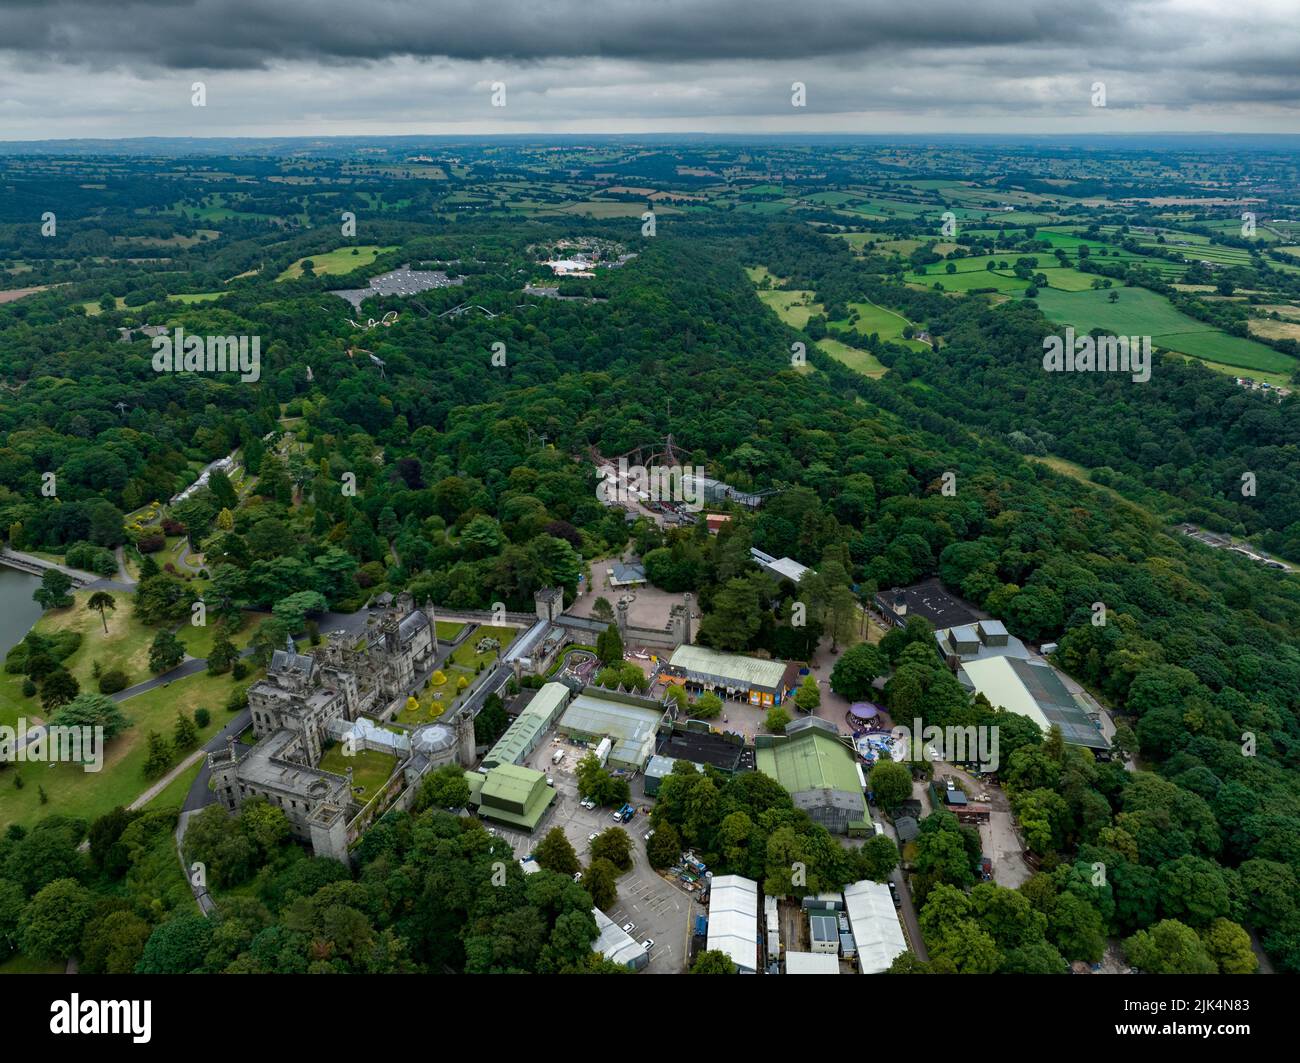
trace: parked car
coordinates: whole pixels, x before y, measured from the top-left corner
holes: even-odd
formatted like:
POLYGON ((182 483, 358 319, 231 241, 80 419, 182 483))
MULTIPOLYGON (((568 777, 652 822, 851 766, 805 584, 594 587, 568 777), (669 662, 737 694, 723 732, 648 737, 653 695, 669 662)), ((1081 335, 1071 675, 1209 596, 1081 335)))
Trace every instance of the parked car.
POLYGON ((636 923, 629 922, 622 925, 622 931, 630 935, 636 930, 636 923))
POLYGON ((574 874, 573 879, 574 882, 580 882, 584 874, 580 871, 574 874))
POLYGON ((641 942, 642 948, 648 953, 653 949, 655 942, 653 938, 648 938, 641 942))
POLYGON ((655 829, 652 829, 644 835, 644 840, 648 843, 655 833, 655 829))
POLYGON ((589 835, 588 842, 592 842, 599 836, 599 832, 593 832, 589 835))

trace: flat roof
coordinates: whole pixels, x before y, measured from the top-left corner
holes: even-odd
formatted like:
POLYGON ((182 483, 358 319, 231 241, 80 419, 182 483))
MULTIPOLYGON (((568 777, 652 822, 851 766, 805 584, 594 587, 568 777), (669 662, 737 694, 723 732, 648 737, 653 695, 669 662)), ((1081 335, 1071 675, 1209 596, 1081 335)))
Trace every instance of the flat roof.
MULTIPOLYGON (((899 590, 907 606, 907 615, 920 615, 938 629, 973 623, 979 619, 973 610, 965 603, 947 591, 938 578, 932 578, 899 590)), ((892 607, 895 595, 893 588, 879 591, 879 597, 892 607)))
POLYGON ((716 685, 728 685, 746 689, 755 688, 774 691, 780 688, 786 669, 785 662, 726 653, 695 645, 681 645, 674 651, 668 666, 686 674, 688 678, 707 681, 716 685))
POLYGON ((688 760, 697 764, 707 764, 728 771, 735 771, 743 759, 745 747, 744 742, 734 742, 722 736, 706 732, 688 731, 675 731, 659 738, 657 753, 661 757, 688 760))
POLYGON ((737 875, 715 876, 711 881, 707 941, 707 949, 721 951, 730 957, 737 967, 750 972, 758 971, 758 882, 737 875))
POLYGON ((887 884, 863 880, 844 887, 844 897, 861 973, 866 974, 881 973, 888 969, 896 957, 907 950, 907 942, 887 884))
POLYGON ((839 965, 838 956, 828 953, 787 952, 785 956, 786 974, 839 975, 839 965))
POLYGON ((968 661, 961 666, 974 691, 984 695, 992 705, 1031 719, 1045 731, 1054 724, 1059 726, 1066 743, 1104 750, 1110 748, 1108 743, 1081 703, 1065 686, 1060 676, 1052 666, 1012 657, 998 656, 968 661))

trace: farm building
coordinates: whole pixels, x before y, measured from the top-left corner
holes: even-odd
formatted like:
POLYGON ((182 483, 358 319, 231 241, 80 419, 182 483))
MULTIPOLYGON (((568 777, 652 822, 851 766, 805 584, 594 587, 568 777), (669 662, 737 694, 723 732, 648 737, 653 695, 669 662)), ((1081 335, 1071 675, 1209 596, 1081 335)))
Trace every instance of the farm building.
POLYGON ((811 948, 812 952, 821 954, 838 955, 839 947, 839 930, 837 921, 834 916, 826 914, 819 914, 814 912, 809 914, 809 924, 811 948))
POLYGON ((572 700, 559 719, 557 730, 574 739, 594 744, 605 738, 610 738, 611 747, 607 763, 609 767, 641 771, 654 752, 657 730, 664 713, 663 707, 653 700, 610 691, 596 687, 587 687, 572 700))
MULTIPOLYGON (((673 758, 657 755, 651 757, 644 768, 644 791, 646 795, 652 797, 657 795, 664 778, 672 774, 674 765, 679 761, 673 758)), ((704 770, 698 765, 693 765, 698 773, 704 770)))
POLYGON ((723 875, 712 878, 710 893, 707 949, 724 952, 736 965, 739 973, 756 973, 758 969, 758 905, 759 887, 756 881, 736 875, 723 875))
POLYGON ((781 703, 788 691, 798 683, 798 665, 721 652, 700 646, 680 645, 673 653, 665 669, 665 678, 695 688, 714 691, 721 696, 743 700, 754 706, 770 707, 781 703))
POLYGON ((863 880, 845 887, 844 897, 860 970, 864 974, 881 973, 888 969, 896 957, 907 950, 907 943, 887 884, 863 880))
POLYGON ((486 771, 504 764, 519 764, 537 747, 568 701, 570 690, 562 683, 550 682, 541 687, 494 745, 482 761, 481 768, 486 771))
POLYGON ((961 667, 957 677, 967 689, 984 695, 992 705, 1031 719, 1046 732, 1053 723, 1059 727, 1066 743, 1103 751, 1110 748, 1099 727, 1090 717, 1083 701, 1069 692, 1057 671, 1052 666, 1012 657, 998 656, 967 661, 961 667))
POLYGON ((777 780, 791 795, 795 805, 833 833, 865 834, 873 830, 864 795, 866 783, 856 756, 847 741, 827 722, 815 717, 809 717, 792 723, 784 736, 762 735, 756 737, 756 764, 759 771, 777 780))

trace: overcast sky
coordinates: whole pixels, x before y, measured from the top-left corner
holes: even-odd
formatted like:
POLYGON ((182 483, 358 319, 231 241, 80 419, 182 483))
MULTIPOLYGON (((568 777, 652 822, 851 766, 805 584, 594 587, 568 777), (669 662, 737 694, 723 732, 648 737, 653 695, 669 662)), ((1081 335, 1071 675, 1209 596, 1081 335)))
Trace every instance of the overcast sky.
POLYGON ((137 0, 0 0, 0 140, 78 137, 701 131, 708 132, 1096 132, 1173 131, 1300 132, 1300 4, 1292 0, 866 0, 137 0), (806 84, 806 107, 792 107, 792 82, 806 84), (207 106, 193 107, 191 85, 202 81, 207 106), (1106 107, 1092 106, 1095 82, 1104 82, 1106 107), (493 107, 493 83, 505 85, 505 107, 493 107))

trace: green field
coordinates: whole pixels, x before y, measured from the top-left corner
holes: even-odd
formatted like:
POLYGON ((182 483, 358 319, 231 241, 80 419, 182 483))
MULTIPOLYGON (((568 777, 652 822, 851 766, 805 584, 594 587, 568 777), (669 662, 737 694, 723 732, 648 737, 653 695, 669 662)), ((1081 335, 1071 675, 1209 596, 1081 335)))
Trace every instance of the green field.
POLYGON ((304 261, 312 261, 315 275, 329 274, 333 275, 350 273, 354 270, 368 266, 379 256, 395 250, 395 246, 358 245, 339 248, 329 252, 310 255, 296 261, 277 277, 277 282, 302 276, 304 261))
POLYGON ((1115 288, 1117 289, 1076 292, 1063 292, 1050 289, 1041 291, 1035 300, 1045 316, 1064 325, 1071 325, 1081 333, 1099 328, 1115 334, 1146 335, 1182 334, 1199 331, 1212 331, 1212 326, 1194 319, 1175 309, 1166 298, 1143 288, 1115 288), (1120 296, 1115 303, 1108 301, 1112 290, 1120 296))
POLYGON ((838 340, 828 338, 817 342, 816 347, 855 371, 872 378, 879 378, 889 370, 870 352, 851 347, 838 340))
POLYGON ((896 342, 917 350, 931 350, 929 344, 916 340, 903 338, 903 330, 911 323, 902 315, 867 301, 848 303, 850 311, 857 317, 829 323, 832 330, 853 328, 864 335, 877 334, 882 341, 896 342))
POLYGON ((815 314, 824 314, 824 309, 819 303, 811 302, 814 292, 799 290, 758 290, 756 294, 763 303, 773 309, 782 322, 794 328, 802 330, 807 325, 809 318, 815 314))
POLYGON ((1116 303, 1109 302, 1110 291, 1061 292, 1050 289, 1041 291, 1035 301, 1049 319, 1084 333, 1098 328, 1117 335, 1150 335, 1154 345, 1197 357, 1225 366, 1288 374, 1296 365, 1296 359, 1252 340, 1230 336, 1175 309, 1165 297, 1141 288, 1111 289, 1120 295, 1116 303))

